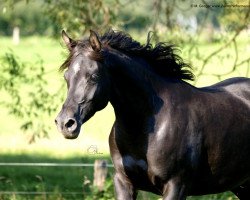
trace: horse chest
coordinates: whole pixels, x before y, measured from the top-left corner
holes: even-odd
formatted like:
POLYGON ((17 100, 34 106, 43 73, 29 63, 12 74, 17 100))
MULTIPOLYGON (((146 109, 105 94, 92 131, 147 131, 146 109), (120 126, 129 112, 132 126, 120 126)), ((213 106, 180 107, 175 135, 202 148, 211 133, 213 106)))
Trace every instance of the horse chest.
POLYGON ((161 194, 163 187, 163 182, 162 182, 160 177, 157 176, 154 172, 150 170, 151 166, 143 159, 137 159, 131 155, 127 155, 122 157, 122 167, 126 175, 136 188, 147 191, 153 192, 157 194, 161 194))
POLYGON ((135 186, 139 189, 145 190, 147 191, 151 191, 157 192, 157 190, 155 191, 155 186, 154 186, 148 173, 148 167, 149 169, 147 162, 143 159, 137 159, 131 155, 127 155, 122 157, 122 163, 124 171, 127 176, 133 184, 135 186))
POLYGON ((128 155, 124 156, 122 158, 123 164, 123 168, 124 166, 125 171, 132 172, 141 172, 139 171, 144 172, 142 171, 146 172, 147 168, 147 162, 146 164, 145 160, 141 159, 136 159, 132 156, 128 155))

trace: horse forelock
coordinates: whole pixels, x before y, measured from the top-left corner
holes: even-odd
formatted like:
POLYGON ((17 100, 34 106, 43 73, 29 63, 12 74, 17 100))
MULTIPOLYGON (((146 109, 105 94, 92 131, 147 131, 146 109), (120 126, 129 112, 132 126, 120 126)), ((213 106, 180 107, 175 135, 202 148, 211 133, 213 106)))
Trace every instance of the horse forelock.
MULTIPOLYGON (((74 59, 75 56, 73 55, 78 55, 82 53, 88 56, 89 56, 93 55, 91 54, 91 50, 90 45, 89 45, 87 40, 85 39, 86 40, 81 40, 75 41, 75 46, 71 51, 70 49, 68 55, 66 59, 61 66, 60 65, 59 71, 62 71, 68 68, 74 59)), ((93 60, 95 60, 94 58, 93 60)))

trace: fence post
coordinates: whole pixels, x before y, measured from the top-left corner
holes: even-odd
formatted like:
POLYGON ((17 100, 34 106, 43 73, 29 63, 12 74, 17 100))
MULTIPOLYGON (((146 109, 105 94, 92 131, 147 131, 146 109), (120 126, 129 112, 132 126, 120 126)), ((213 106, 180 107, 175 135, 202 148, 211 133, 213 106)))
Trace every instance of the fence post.
POLYGON ((97 187, 99 191, 103 191, 104 190, 104 186, 108 171, 107 165, 107 161, 105 160, 95 160, 94 167, 94 180, 93 185, 97 187))
POLYGON ((13 32, 13 37, 12 35, 13 39, 13 43, 14 45, 18 45, 20 41, 20 31, 19 27, 15 26, 17 27, 14 27, 13 32))

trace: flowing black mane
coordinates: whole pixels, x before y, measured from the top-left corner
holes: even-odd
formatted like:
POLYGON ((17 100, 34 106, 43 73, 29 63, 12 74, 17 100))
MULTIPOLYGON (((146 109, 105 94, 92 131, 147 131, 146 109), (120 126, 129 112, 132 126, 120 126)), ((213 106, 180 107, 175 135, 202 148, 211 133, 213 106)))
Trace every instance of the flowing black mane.
MULTIPOLYGON (((150 33, 148 34, 147 43, 143 45, 133 39, 130 35, 125 33, 121 31, 114 31, 110 29, 99 38, 104 47, 109 46, 126 54, 140 57, 146 60, 150 65, 154 71, 158 74, 163 77, 179 79, 180 80, 184 79, 189 80, 193 80, 194 76, 191 70, 191 66, 183 61, 183 60, 176 52, 178 49, 173 45, 166 43, 162 42, 158 43, 153 47, 151 40, 150 33)), ((93 51, 91 54, 91 58, 95 60, 99 60, 103 59, 102 51, 98 52, 93 51)), ((72 52, 68 58, 63 64, 60 69, 66 68, 70 61, 72 56, 72 52)), ((77 41, 78 45, 85 49, 87 45, 87 39, 82 41, 77 41)))
POLYGON ((148 61, 155 72, 160 75, 164 77, 169 77, 179 79, 193 80, 194 76, 192 72, 190 71, 191 67, 187 63, 183 62, 182 58, 176 54, 176 49, 173 45, 169 45, 166 43, 161 42, 157 44, 153 47, 150 40, 150 34, 149 32, 147 42, 145 45, 141 45, 138 41, 133 40, 131 36, 121 31, 117 32, 110 30, 100 37, 103 44, 107 44, 113 48, 128 54, 133 55, 139 56, 143 58, 148 61))

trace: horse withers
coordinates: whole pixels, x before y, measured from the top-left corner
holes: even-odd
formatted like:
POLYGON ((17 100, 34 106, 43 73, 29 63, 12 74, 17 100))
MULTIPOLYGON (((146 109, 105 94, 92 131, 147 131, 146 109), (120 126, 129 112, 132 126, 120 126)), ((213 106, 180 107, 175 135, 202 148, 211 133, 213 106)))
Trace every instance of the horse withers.
POLYGON ((231 191, 242 200, 250 199, 250 78, 232 78, 208 87, 196 88, 183 80, 193 80, 191 69, 176 53, 174 46, 163 43, 159 43, 152 47, 149 36, 146 44, 142 45, 133 39, 126 33, 110 30, 101 36, 91 30, 89 39, 79 40, 73 40, 63 30, 62 37, 69 51, 69 55, 66 61, 61 65, 61 70, 65 70, 64 76, 68 87, 68 95, 59 114, 55 120, 59 131, 63 133, 65 138, 73 139, 77 137, 80 132, 81 126, 97 112, 105 107, 109 101, 113 106, 116 118, 109 139, 110 151, 115 169, 114 181, 117 200, 131 200, 136 199, 138 189, 148 191, 163 196, 163 200, 183 200, 190 195, 200 195, 231 191))

